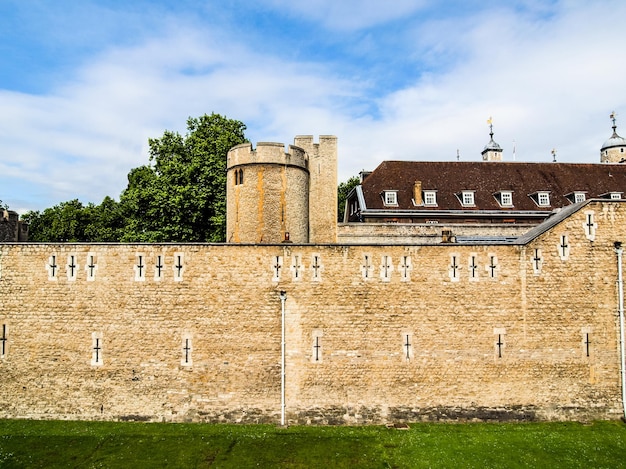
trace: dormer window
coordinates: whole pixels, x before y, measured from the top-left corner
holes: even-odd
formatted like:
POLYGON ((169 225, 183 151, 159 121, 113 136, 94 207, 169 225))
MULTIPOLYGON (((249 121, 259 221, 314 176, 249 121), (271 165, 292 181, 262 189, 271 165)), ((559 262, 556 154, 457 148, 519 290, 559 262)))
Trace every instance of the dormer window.
POLYGON ((396 206, 398 205, 397 200, 397 191, 385 191, 383 192, 383 196, 384 204, 387 206, 396 206))
POLYGON ((530 194, 530 196, 537 205, 541 207, 545 207, 550 206, 550 192, 548 191, 539 191, 532 194, 530 194))
POLYGON ((581 203, 585 201, 587 199, 586 192, 582 191, 576 191, 571 193, 570 193, 565 196, 571 203, 581 203))
POLYGON ((599 195, 599 197, 604 199, 619 200, 623 198, 623 192, 610 192, 599 195))
POLYGON ((427 206, 437 206, 437 204, 436 191, 424 191, 423 194, 424 205, 427 206))
POLYGON ((462 205, 465 207, 471 207, 475 205, 474 196, 474 191, 463 191, 458 195, 462 205))
POLYGON ((500 192, 495 194, 495 196, 499 203, 501 207, 512 207, 513 205, 512 191, 502 191, 500 192))

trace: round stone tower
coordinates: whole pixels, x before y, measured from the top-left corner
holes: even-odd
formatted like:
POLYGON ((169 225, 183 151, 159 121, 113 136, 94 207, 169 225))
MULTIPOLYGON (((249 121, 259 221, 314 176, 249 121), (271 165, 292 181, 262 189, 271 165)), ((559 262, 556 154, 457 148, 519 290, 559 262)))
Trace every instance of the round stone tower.
POLYGON ((236 243, 261 243, 265 244, 286 242, 309 243, 309 167, 308 155, 302 148, 290 145, 286 153, 284 144, 259 142, 255 150, 250 143, 238 145, 230 150, 227 157, 227 242, 236 243))
POLYGON ((616 115, 614 111, 610 116, 613 123, 613 135, 605 142, 601 148, 601 162, 605 163, 621 163, 626 161, 626 139, 618 135, 616 131, 616 115))

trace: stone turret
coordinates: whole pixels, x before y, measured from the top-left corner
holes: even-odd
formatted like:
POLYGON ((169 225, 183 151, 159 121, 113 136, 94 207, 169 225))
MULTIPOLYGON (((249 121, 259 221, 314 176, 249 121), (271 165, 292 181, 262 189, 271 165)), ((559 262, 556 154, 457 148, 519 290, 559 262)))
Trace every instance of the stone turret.
POLYGON ((278 143, 258 143, 255 150, 250 143, 236 146, 228 152, 227 163, 227 242, 236 243, 335 243, 337 235, 337 182, 336 167, 337 163, 336 136, 320 136, 320 143, 313 143, 313 136, 298 136, 285 152, 285 145, 278 143))
POLYGON ((309 181, 308 156, 303 149, 295 146, 289 146, 286 152, 284 144, 259 142, 255 150, 250 143, 238 145, 229 151, 227 159, 227 242, 238 243, 279 243, 285 241, 300 243, 307 243, 309 239, 308 210, 309 181))
POLYGON ((338 216, 337 209, 337 138, 333 136, 319 136, 319 143, 313 143, 313 136, 296 136, 295 145, 304 149, 309 157, 310 182, 309 187, 309 242, 314 243, 337 243, 337 220, 338 216))

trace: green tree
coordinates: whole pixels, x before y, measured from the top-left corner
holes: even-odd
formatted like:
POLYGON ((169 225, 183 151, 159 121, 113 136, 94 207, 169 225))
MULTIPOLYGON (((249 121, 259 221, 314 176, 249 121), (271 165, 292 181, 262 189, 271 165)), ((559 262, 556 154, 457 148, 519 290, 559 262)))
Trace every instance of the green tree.
POLYGON ((345 210, 345 203, 348 195, 352 189, 356 186, 360 184, 360 178, 357 176, 353 176, 346 181, 339 184, 338 189, 338 221, 343 222, 345 210))
POLYGON ((143 241, 147 242, 184 241, 220 242, 225 240, 226 208, 226 161, 228 149, 247 141, 244 134, 246 126, 240 121, 228 119, 218 114, 212 114, 188 119, 187 124, 188 133, 184 136, 167 130, 160 139, 149 139, 151 165, 132 169, 128 176, 128 185, 120 197, 121 210, 127 218, 121 241, 143 241))
POLYGON ((84 209, 85 213, 84 218, 88 223, 84 230, 86 240, 93 242, 117 242, 122 237, 125 223, 124 217, 119 203, 107 195, 99 206, 89 203, 84 209))
POLYGON ((84 231, 88 223, 87 215, 82 204, 77 198, 70 201, 61 203, 51 208, 47 208, 43 212, 35 211, 28 212, 21 218, 29 223, 29 240, 37 242, 76 242, 88 240, 84 231))
POLYGON ((43 212, 35 211, 29 211, 20 218, 29 224, 29 240, 39 242, 118 242, 123 232, 124 220, 119 205, 115 200, 107 196, 100 205, 96 206, 92 202, 85 206, 77 199, 67 202, 63 202, 51 208, 47 208, 43 212))

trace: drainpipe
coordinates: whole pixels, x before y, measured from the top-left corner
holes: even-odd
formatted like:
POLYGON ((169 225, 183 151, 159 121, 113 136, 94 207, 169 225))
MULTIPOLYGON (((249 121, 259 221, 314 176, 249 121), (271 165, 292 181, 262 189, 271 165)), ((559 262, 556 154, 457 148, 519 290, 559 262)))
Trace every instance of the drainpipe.
POLYGON ((622 242, 616 241, 614 245, 618 263, 618 292, 620 327, 620 338, 621 376, 622 398, 622 402, 624 413, 623 419, 626 420, 626 355, 625 350, 624 311, 624 300, 623 277, 622 257, 623 253, 622 242))
POLYGON ((281 337, 281 426, 285 426, 285 304, 287 296, 285 291, 280 291, 281 309, 281 330, 282 328, 281 337))

